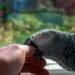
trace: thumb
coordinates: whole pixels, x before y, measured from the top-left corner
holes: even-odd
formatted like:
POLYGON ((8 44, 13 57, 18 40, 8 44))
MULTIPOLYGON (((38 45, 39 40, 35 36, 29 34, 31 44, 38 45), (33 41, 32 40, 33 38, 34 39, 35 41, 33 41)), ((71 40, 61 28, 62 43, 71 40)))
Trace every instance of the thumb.
POLYGON ((26 61, 26 60, 33 56, 36 50, 37 49, 32 46, 28 45, 20 45, 19 47, 22 51, 23 49, 23 51, 25 54, 25 63, 26 61))

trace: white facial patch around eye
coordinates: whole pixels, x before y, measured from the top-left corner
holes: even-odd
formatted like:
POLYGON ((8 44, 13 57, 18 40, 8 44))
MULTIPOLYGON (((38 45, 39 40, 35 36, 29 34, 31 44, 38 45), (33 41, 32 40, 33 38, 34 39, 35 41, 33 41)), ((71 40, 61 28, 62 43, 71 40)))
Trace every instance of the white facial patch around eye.
POLYGON ((48 40, 52 40, 54 37, 55 36, 53 32, 51 31, 46 30, 48 31, 44 32, 46 31, 38 32, 32 36, 32 41, 34 41, 39 42, 43 40, 43 41, 48 40))

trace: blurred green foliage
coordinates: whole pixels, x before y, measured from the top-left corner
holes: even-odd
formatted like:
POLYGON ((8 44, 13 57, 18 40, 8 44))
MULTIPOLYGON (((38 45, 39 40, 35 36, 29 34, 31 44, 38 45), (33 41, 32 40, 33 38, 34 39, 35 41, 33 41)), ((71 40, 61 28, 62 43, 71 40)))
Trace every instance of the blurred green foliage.
POLYGON ((59 13, 57 14, 58 13, 53 14, 55 13, 43 13, 45 12, 41 13, 40 12, 38 13, 27 13, 17 14, 15 13, 11 15, 9 15, 9 19, 7 24, 8 30, 4 30, 2 25, 0 22, 0 46, 3 46, 8 44, 15 43, 23 44, 23 43, 26 39, 27 38, 30 36, 34 33, 40 30, 48 28, 50 29, 54 29, 63 31, 68 32, 75 32, 75 23, 74 19, 75 21, 75 16, 73 15, 74 16, 69 16, 63 15, 59 13), (58 20, 57 18, 58 16, 58 20), (60 22, 62 23, 59 23, 60 22))
POLYGON ((57 0, 49 0, 52 2, 53 6, 56 6, 57 0))

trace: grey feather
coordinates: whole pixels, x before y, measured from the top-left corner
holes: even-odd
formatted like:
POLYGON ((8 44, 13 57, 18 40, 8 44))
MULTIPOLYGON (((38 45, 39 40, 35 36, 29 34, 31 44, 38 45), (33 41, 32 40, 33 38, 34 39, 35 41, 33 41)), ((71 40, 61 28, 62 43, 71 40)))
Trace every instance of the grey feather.
POLYGON ((74 33, 70 33, 58 31, 50 29, 47 29, 40 31, 34 34, 30 37, 30 39, 38 48, 40 50, 44 53, 44 56, 50 59, 54 60, 63 67, 68 70, 70 70, 75 71, 75 34, 74 33))

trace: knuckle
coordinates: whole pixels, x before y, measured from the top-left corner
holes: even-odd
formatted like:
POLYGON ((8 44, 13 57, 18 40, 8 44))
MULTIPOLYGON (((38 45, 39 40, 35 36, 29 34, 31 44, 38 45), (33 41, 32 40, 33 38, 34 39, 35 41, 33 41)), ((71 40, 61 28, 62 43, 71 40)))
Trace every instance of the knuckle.
POLYGON ((13 44, 12 47, 16 49, 19 49, 20 48, 18 44, 13 44))

